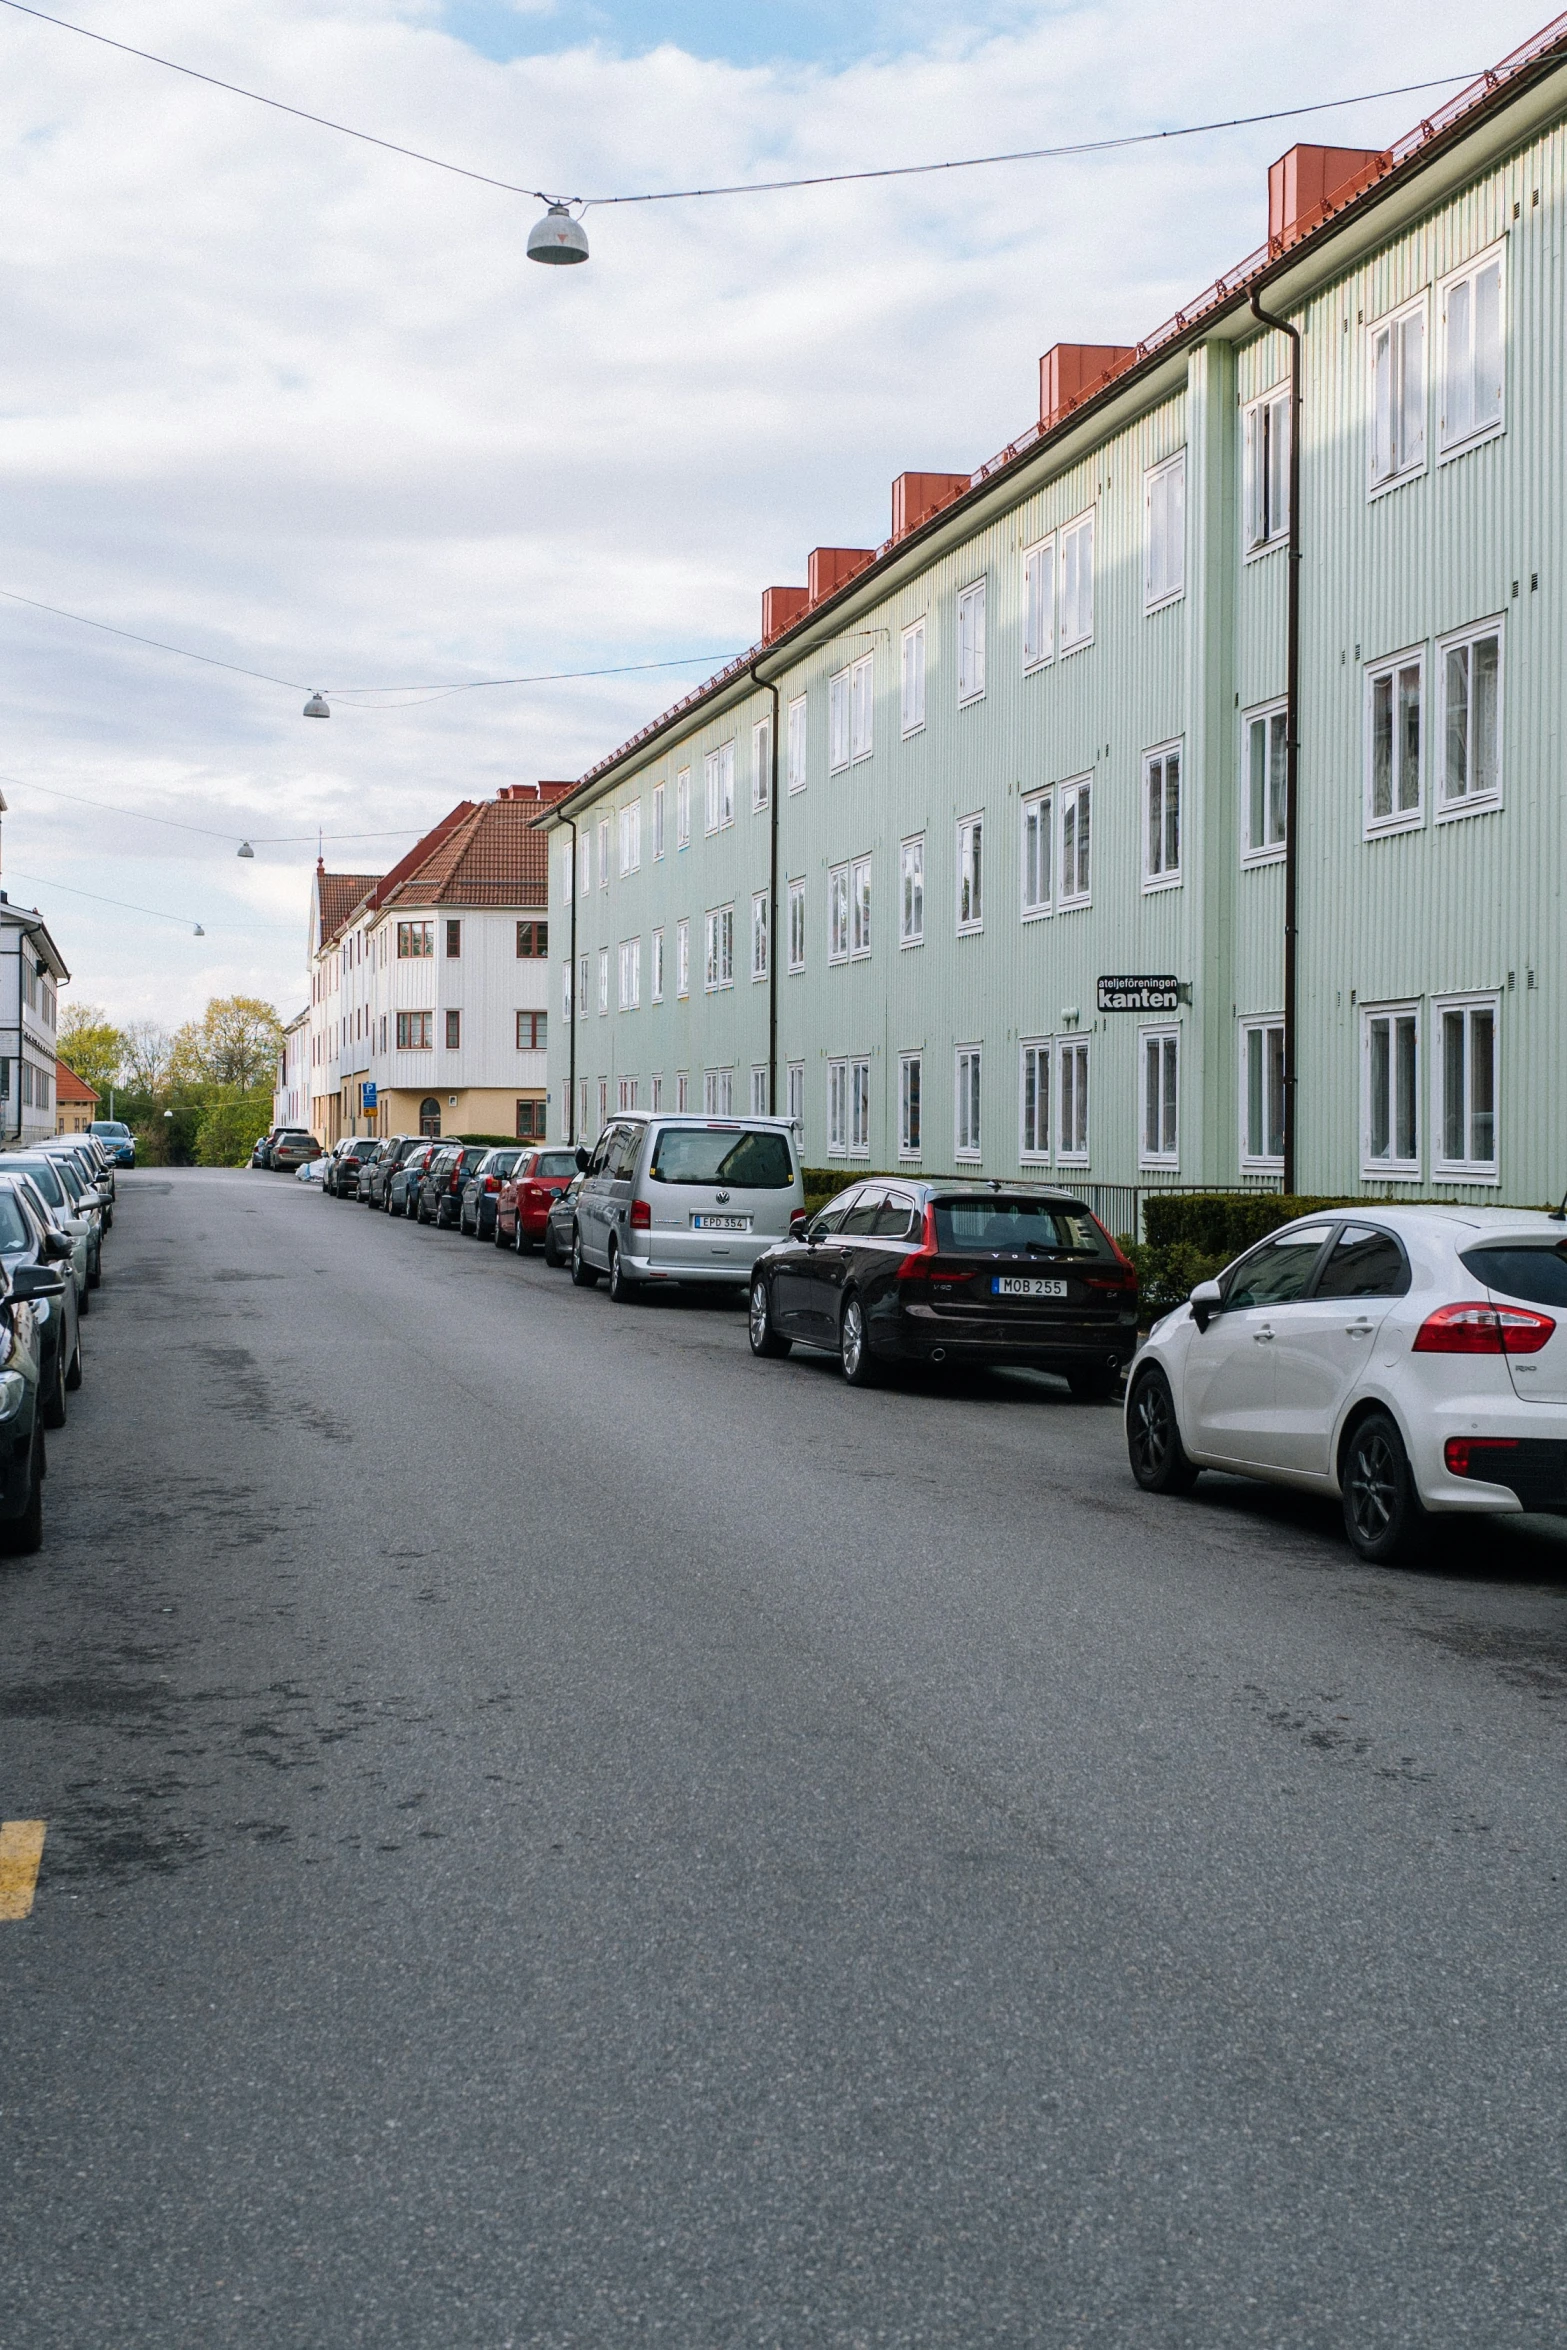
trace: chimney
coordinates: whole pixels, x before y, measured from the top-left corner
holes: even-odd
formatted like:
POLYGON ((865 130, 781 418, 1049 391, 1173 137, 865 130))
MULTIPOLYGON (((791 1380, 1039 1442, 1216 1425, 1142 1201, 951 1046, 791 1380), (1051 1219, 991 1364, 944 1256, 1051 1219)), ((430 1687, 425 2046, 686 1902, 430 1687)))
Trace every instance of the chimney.
POLYGON ((1135 357, 1135 347, 1056 344, 1040 360, 1040 424, 1048 429, 1081 397, 1094 390, 1119 371, 1135 357))
POLYGON ((574 779, 554 780, 540 779, 533 788, 541 804, 549 805, 563 798, 576 787, 574 779))
POLYGON ((793 586, 771 586, 763 590, 762 609, 762 642, 769 645, 801 617, 811 600, 809 588, 793 586))
POLYGON ((1360 192, 1388 167, 1389 158, 1379 151, 1304 145, 1294 146, 1269 169, 1269 247, 1275 251, 1289 248, 1324 220, 1330 211, 1360 192))
POLYGON ((808 558, 808 596, 812 604, 822 601, 872 559, 874 550, 836 547, 820 547, 811 551, 808 558))
POLYGON ((892 539, 901 539, 931 513, 966 492, 972 484, 969 474, 906 472, 893 479, 892 488, 892 539))

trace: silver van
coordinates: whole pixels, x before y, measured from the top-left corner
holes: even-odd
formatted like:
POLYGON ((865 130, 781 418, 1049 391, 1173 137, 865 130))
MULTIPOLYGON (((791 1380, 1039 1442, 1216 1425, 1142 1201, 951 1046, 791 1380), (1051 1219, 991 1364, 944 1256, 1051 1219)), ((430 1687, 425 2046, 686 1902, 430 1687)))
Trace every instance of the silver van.
POLYGON ((571 1273, 578 1286, 592 1286, 603 1272, 617 1301, 651 1283, 698 1283, 748 1289, 753 1264, 765 1249, 789 1233, 792 1218, 803 1214, 804 1198, 797 1134, 787 1119, 723 1118, 631 1112, 617 1117, 605 1128, 589 1160, 577 1199, 571 1273))

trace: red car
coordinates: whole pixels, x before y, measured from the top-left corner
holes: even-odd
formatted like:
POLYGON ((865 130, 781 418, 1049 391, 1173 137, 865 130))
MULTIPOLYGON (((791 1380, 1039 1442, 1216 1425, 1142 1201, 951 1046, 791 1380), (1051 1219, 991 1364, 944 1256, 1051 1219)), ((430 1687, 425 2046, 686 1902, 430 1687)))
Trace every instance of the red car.
POLYGON ((495 1246, 530 1254, 544 1237, 546 1220, 553 1203, 579 1172, 579 1153, 574 1149, 533 1147, 522 1154, 500 1189, 495 1221, 495 1246))

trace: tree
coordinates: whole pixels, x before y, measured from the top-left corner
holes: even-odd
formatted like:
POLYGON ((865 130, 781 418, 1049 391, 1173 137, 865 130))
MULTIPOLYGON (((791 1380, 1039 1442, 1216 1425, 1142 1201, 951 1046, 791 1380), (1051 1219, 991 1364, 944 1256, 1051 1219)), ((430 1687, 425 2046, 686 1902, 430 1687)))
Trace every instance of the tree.
POLYGON ((171 1044, 167 1031, 156 1021, 144 1019, 128 1023, 122 1034, 122 1073, 127 1088, 149 1096, 161 1092, 168 1074, 171 1044))
POLYGON ((60 1059, 98 1093, 106 1116, 110 1088, 119 1081, 126 1040, 101 1007, 79 1002, 65 1009, 57 1029, 57 1049, 60 1059))
POLYGON ((167 1081, 178 1087, 209 1083, 248 1092, 271 1083, 283 1036, 282 1023, 273 1005, 259 999, 239 995, 211 999, 199 1021, 187 1023, 177 1031, 168 1049, 167 1081))

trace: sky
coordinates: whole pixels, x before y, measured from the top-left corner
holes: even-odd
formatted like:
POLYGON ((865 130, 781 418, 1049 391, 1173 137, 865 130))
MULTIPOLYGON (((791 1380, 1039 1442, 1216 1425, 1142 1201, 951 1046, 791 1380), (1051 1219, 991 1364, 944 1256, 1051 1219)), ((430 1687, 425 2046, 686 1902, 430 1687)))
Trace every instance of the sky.
MULTIPOLYGON (((1266 235, 1266 164, 1297 138, 1383 146, 1440 101, 1441 92, 1092 157, 777 195, 589 210, 590 264, 546 271, 523 256, 538 205, 317 129, 0 7, 0 589, 266 674, 274 683, 167 656, 0 597, 0 887, 44 912, 74 978, 65 998, 175 1025, 218 993, 262 994, 286 1016, 303 1004, 309 868, 383 870, 453 803, 515 781, 575 776, 759 634, 761 589, 801 579, 812 544, 879 544, 898 471, 974 469, 1033 420, 1039 354, 1056 340, 1135 342, 1266 235), (665 662, 639 674, 450 693, 382 690, 665 662), (306 691, 352 692, 324 724, 301 717, 306 691)), ((1274 0, 1274 5, 950 1, 694 0, 255 0, 221 11, 189 0, 52 0, 75 23, 520 186, 585 198, 927 160, 1173 127, 1483 69, 1544 22, 1543 0, 1384 6, 1357 0, 1274 0)))

